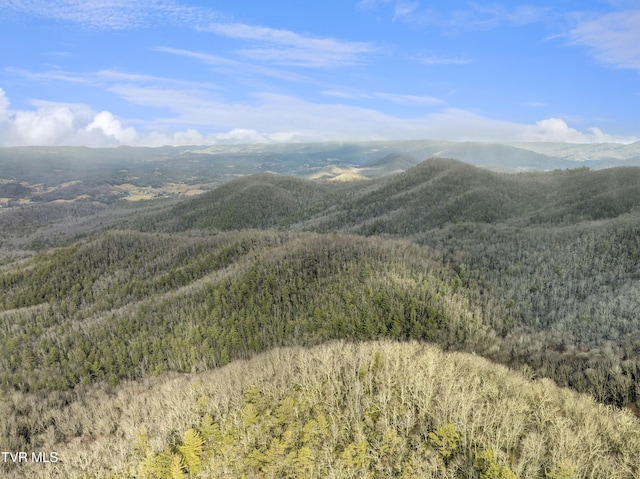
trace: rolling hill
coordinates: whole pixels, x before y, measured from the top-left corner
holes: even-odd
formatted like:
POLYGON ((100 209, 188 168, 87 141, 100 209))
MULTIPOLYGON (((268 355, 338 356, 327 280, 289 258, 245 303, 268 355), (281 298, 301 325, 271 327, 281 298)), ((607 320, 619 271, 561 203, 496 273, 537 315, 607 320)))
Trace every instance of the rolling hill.
MULTIPOLYGON (((63 463, 5 466, 14 477, 216 477, 312 477, 403 476, 502 478, 633 477, 638 474, 640 425, 629 412, 640 406, 640 326, 637 314, 640 294, 640 168, 624 167, 593 171, 586 168, 515 174, 493 172, 454 160, 433 158, 394 175, 347 183, 266 173, 239 177, 197 197, 155 201, 144 207, 96 203, 31 205, 1 213, 0 225, 14 232, 15 246, 28 247, 42 237, 38 253, 6 255, 0 264, 0 443, 3 451, 58 451, 63 463), (565 386, 589 395, 606 406, 567 390, 565 386)), ((411 158, 378 151, 366 169, 410 165, 411 158)), ((319 160, 322 149, 306 145, 299 150, 319 160)), ((263 166, 278 163, 277 157, 263 157, 263 166)), ((362 150, 342 149, 356 156, 362 150)))
POLYGON ((255 176, 228 183, 225 189, 208 193, 164 212, 162 217, 152 214, 128 224, 128 228, 138 224, 151 231, 163 231, 165 217, 172 218, 168 231, 214 227, 225 230, 243 227, 276 227, 282 230, 309 230, 325 234, 334 231, 367 236, 380 235, 408 238, 427 247, 456 274, 475 302, 486 312, 491 327, 504 341, 498 349, 484 352, 492 359, 509 364, 528 365, 559 383, 593 394, 605 403, 632 404, 638 400, 636 386, 640 377, 636 352, 640 346, 636 308, 639 300, 640 168, 624 167, 593 171, 585 168, 541 173, 510 174, 491 172, 455 160, 430 159, 400 174, 362 183, 344 185, 274 176, 255 176), (271 203, 257 206, 254 219, 249 218, 255 198, 245 186, 258 184, 278 192, 271 203), (226 209, 224 201, 232 196, 234 207, 226 209), (618 372, 612 375, 611 364, 615 364, 618 372), (607 382, 608 386, 596 386, 595 382, 607 382))
MULTIPOLYGON (((472 223, 507 224, 525 226, 536 224, 553 226, 574 224, 586 221, 614 218, 637 211, 640 206, 640 167, 623 167, 593 171, 585 168, 574 170, 559 170, 547 173, 511 174, 493 172, 454 160, 435 158, 421 163, 402 173, 347 187, 280 175, 257 175, 241 178, 190 201, 183 202, 164 215, 184 222, 173 226, 177 231, 192 228, 216 228, 222 230, 274 227, 283 221, 301 228, 329 231, 336 229, 366 234, 383 233, 407 236, 449 224, 472 223), (255 208, 255 218, 251 218, 251 208, 255 208)), ((147 223, 155 225, 155 229, 163 230, 163 217, 148 216, 147 223)))
MULTIPOLYGON (((379 341, 364 343, 333 342, 312 348, 281 348, 207 372, 191 374, 165 374, 138 382, 129 382, 110 393, 102 386, 82 387, 82 393, 65 408, 49 410, 51 425, 37 434, 38 447, 57 452, 58 463, 25 463, 7 468, 10 478, 94 477, 99 478, 237 477, 296 478, 357 477, 441 478, 445 477, 559 479, 575 477, 598 479, 632 479, 640 472, 640 423, 627 411, 615 411, 545 380, 532 380, 473 355, 444 352, 431 345, 379 341)), ((13 407, 40 409, 33 397, 13 397, 13 407)))

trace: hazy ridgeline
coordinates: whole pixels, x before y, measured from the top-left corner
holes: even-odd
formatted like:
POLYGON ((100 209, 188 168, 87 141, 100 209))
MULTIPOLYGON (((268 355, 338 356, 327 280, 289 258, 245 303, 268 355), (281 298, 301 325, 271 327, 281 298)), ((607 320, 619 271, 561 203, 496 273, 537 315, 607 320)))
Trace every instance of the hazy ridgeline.
POLYGON ((405 477, 540 478, 636 477, 640 436, 639 420, 556 387, 543 376, 616 407, 640 405, 640 284, 640 169, 579 170, 518 174, 494 173, 451 160, 433 159, 397 175, 346 184, 266 174, 241 177, 195 198, 126 206, 112 202, 44 203, 2 213, 0 220, 10 253, 0 265, 0 384, 2 388, 0 447, 6 451, 57 449, 65 459, 56 465, 33 464, 10 469, 18 477, 81 477, 85 474, 124 477, 405 477), (313 346, 333 340, 376 341, 386 339, 435 343, 445 350, 478 354, 523 373, 525 377, 475 356, 454 355, 411 343, 378 343, 276 351, 236 365, 261 352, 284 346, 313 346), (125 405, 142 387, 150 387, 145 405, 125 405), (204 373, 192 386, 174 373, 204 373), (281 359, 308 367, 268 369, 281 359))

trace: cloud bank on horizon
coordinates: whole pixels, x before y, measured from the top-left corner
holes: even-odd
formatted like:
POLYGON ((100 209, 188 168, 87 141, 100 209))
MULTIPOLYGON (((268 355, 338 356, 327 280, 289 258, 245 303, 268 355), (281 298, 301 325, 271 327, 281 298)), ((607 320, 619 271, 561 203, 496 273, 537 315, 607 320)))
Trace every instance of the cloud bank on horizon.
POLYGON ((226 11, 212 10, 205 2, 169 0, 135 2, 124 0, 9 0, 0 5, 0 39, 5 46, 0 73, 0 146, 45 145, 136 146, 313 141, 440 139, 463 141, 508 141, 613 142, 628 143, 640 140, 640 120, 636 114, 640 96, 640 39, 637 27, 640 10, 629 2, 582 1, 580 12, 563 7, 563 2, 532 5, 494 4, 487 8, 468 1, 428 2, 397 0, 330 0, 310 6, 274 1, 261 7, 247 0, 238 0, 226 11))

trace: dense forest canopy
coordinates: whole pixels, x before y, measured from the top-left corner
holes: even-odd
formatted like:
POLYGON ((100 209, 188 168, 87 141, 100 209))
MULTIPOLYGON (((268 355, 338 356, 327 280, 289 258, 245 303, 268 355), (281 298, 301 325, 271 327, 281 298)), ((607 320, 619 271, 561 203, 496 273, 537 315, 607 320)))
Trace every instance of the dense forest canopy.
MULTIPOLYGON (((101 437, 118 443, 124 454, 92 471, 69 461, 62 476, 168 477, 169 471, 193 476, 344 477, 424 474, 428 477, 634 477, 637 473, 640 421, 629 413, 640 407, 640 168, 578 169, 523 173, 494 172, 454 160, 433 158, 403 171, 350 183, 263 172, 216 184, 194 196, 159 197, 147 202, 97 201, 89 180, 46 191, 14 181, 0 184, 14 202, 0 216, 0 349, 1 449, 8 451, 51 449, 98 451, 101 437), (178 381, 176 374, 202 376, 201 394, 182 416, 156 434, 140 418, 123 426, 90 424, 93 412, 146 383, 160 399, 165 382, 178 381), (451 377, 447 403, 462 405, 463 389, 477 391, 480 411, 504 391, 513 409, 504 425, 521 432, 511 437, 488 417, 470 417, 457 410, 442 411, 440 402, 424 403, 388 374, 388 356, 408 366, 426 342, 442 369, 438 381, 451 377), (264 378, 234 386, 222 385, 240 363, 262 370, 293 350, 302 360, 325 364, 305 380, 280 375, 282 396, 268 389, 264 378), (324 409, 318 399, 324 379, 340 383, 345 397, 324 409), (317 358, 336 347, 352 351, 338 362, 317 358), (212 407, 208 401, 224 386, 229 404, 212 407), (577 449, 566 446, 571 435, 596 441, 577 449), (621 412, 603 407, 558 387, 569 387, 621 412), (355 424, 346 435, 334 431, 342 420, 355 424), (357 376, 326 379, 346 368, 357 372, 357 376), (533 420, 536 400, 548 419, 533 420), (580 413, 556 405, 575 400, 580 413), (380 358, 365 366, 360 355, 380 358), (626 431, 623 438, 611 435, 614 428, 626 431), (581 420, 590 432, 577 432, 581 420), (308 349, 330 342, 329 349, 308 349), (27 202, 37 192, 42 201, 27 202), (75 421, 71 411, 83 412, 75 421)), ((11 474, 49 474, 56 469, 41 464, 7 469, 11 474)), ((410 161, 386 151, 382 163, 408 166, 410 161)), ((156 173, 143 186, 159 192, 164 186, 156 173)), ((260 161, 279 164, 277 151, 260 161)), ((147 405, 147 421, 162 405, 147 405)), ((320 162, 320 149, 305 150, 320 162)), ((137 152, 142 165, 149 152, 137 152)), ((247 166, 256 159, 243 153, 247 166)), ((369 166, 380 168, 380 157, 369 166)))

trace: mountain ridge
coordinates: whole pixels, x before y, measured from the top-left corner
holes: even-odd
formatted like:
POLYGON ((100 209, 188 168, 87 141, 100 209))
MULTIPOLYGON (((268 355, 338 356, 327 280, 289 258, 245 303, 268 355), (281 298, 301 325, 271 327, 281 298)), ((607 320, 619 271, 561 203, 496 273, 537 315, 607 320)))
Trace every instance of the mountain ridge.
MULTIPOLYGON (((126 384, 148 384, 152 377, 202 372, 249 360, 269 350, 282 358, 281 346, 317 346, 328 341, 346 341, 368 349, 366 362, 336 366, 356 376, 339 387, 367 402, 354 418, 354 434, 335 443, 336 458, 325 462, 348 475, 419 471, 450 477, 453 469, 472 478, 484 473, 481 463, 510 479, 509 471, 547 479, 590 470, 593 477, 633 477, 638 420, 613 409, 638 407, 640 265, 640 168, 624 167, 593 171, 586 168, 530 173, 498 173, 450 159, 432 158, 398 174, 351 183, 315 180, 274 173, 244 175, 193 198, 158 199, 145 206, 112 207, 93 203, 17 207, 1 214, 3 230, 16 230, 17 246, 29 245, 20 231, 61 232, 60 239, 38 245, 39 253, 6 255, 0 264, 0 413, 0 443, 5 451, 31 450, 58 444, 63 452, 88 443, 99 445, 126 433, 128 444, 118 443, 129 460, 97 448, 120 465, 122 477, 165 477, 170 463, 176 473, 198 475, 193 457, 183 451, 198 451, 200 438, 204 464, 216 450, 236 465, 226 465, 228 475, 296 475, 312 451, 304 433, 322 421, 317 407, 304 405, 306 383, 296 382, 280 389, 290 395, 262 403, 251 385, 228 400, 239 406, 225 419, 206 405, 216 394, 202 390, 189 413, 194 419, 157 432, 151 443, 143 438, 152 420, 126 421, 127 431, 116 426, 124 409, 110 408, 95 426, 85 420, 96 403, 86 404, 84 393, 93 387, 103 404, 126 393, 126 384), (510 431, 522 426, 524 433, 505 445, 500 440, 449 416, 449 405, 464 404, 469 395, 460 392, 435 407, 439 416, 405 427, 378 422, 381 417, 411 417, 411 409, 382 410, 370 394, 383 389, 386 399, 408 393, 401 382, 388 391, 372 372, 382 364, 380 340, 400 340, 399 349, 411 350, 412 340, 437 344, 453 367, 467 361, 453 351, 470 353, 507 366, 529 378, 525 388, 539 394, 528 401, 526 418, 509 422, 510 431), (575 393, 553 388, 536 389, 536 384, 551 384, 547 378, 615 407, 599 409, 580 403, 580 423, 593 428, 614 416, 623 422, 587 438, 601 454, 582 455, 584 440, 559 457, 562 444, 536 455, 556 437, 577 438, 570 410, 558 416, 546 409, 547 425, 527 422, 555 397, 568 398, 575 393), (304 418, 287 433, 277 421, 294 409, 304 418), (459 453, 449 455, 442 442, 453 437, 458 430, 459 453), (73 216, 81 206, 99 209, 95 216, 73 216), (237 449, 235 431, 254 446, 237 449), (394 464, 385 449, 403 443, 393 456, 403 460, 394 464), (621 427, 629 432, 624 438, 613 437, 621 427), (621 453, 621 441, 629 441, 629 452, 621 453), (413 460, 401 452, 421 450, 413 460), (348 469, 361 460, 370 465, 348 469), (266 430, 259 438, 249 431, 266 430), (38 230, 52 221, 61 224, 38 230)), ((503 376, 470 375, 459 391, 476 391, 483 399, 477 413, 486 419, 510 382, 503 376)), ((102 467, 96 474, 113 479, 115 472, 102 467)), ((417 357, 415 351, 400 361, 409 365, 417 357)), ((321 377, 327 361, 313 363, 321 377)), ((431 411, 419 399, 415 411, 431 411)), ((278 165, 279 159, 269 157, 262 164, 278 165)), ((203 386, 215 392, 219 382, 203 386)), ((507 428, 503 415, 495 419, 507 428)), ((494 373, 505 366, 490 365, 494 373)))
MULTIPOLYGON (((190 227, 217 227, 224 230, 251 227, 278 226, 282 221, 289 225, 299 222, 298 228, 327 232, 336 229, 366 234, 383 233, 409 235, 446 224, 478 221, 487 223, 552 224, 611 218, 636 211, 640 204, 640 167, 619 167, 603 170, 560 170, 546 173, 510 174, 493 172, 451 159, 433 158, 415 165, 405 172, 353 185, 349 189, 319 181, 283 176, 251 176, 232 181, 215 190, 176 206, 169 215, 179 216, 189 209, 190 227), (252 207, 263 212, 254 223, 246 216, 252 207), (252 190, 265 188, 266 199, 258 203, 252 190), (236 219, 234 212, 237 205, 241 205, 236 219), (215 220, 226 215, 226 220, 215 220), (273 207, 266 208, 270 200, 273 207)), ((147 221, 161 230, 162 221, 151 217, 147 221)))

